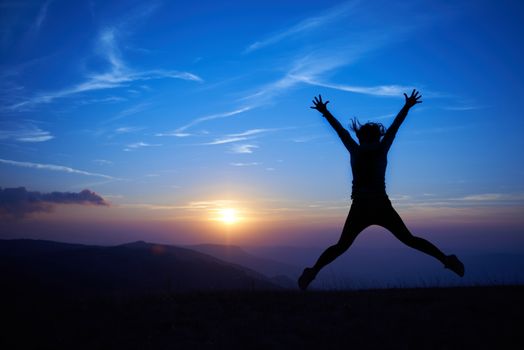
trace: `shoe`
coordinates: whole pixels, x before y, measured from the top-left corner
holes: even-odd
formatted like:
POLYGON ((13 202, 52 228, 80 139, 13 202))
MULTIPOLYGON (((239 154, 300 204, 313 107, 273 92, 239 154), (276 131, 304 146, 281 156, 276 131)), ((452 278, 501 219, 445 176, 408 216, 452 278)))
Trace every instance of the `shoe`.
POLYGON ((316 275, 316 273, 313 268, 305 268, 303 271, 302 275, 299 277, 298 281, 298 285, 301 290, 306 290, 309 284, 315 279, 316 275))
POLYGON ((465 276, 464 275, 465 269, 463 263, 458 259, 456 255, 450 255, 446 257, 446 260, 444 264, 445 268, 449 269, 454 272, 461 277, 465 276))

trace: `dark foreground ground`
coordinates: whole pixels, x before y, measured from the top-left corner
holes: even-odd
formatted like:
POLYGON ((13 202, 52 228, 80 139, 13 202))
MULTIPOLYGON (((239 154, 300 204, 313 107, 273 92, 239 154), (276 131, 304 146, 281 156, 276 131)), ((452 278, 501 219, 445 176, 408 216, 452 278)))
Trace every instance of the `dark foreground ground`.
POLYGON ((137 297, 104 297, 84 299, 73 298, 56 300, 48 297, 4 296, 1 301, 1 328, 0 349, 97 349, 101 348, 116 349, 307 349, 311 348, 328 349, 396 348, 409 349, 476 349, 481 348, 524 349, 524 286, 497 286, 491 287, 424 289, 400 289, 332 292, 252 292, 248 291, 177 294, 137 297))

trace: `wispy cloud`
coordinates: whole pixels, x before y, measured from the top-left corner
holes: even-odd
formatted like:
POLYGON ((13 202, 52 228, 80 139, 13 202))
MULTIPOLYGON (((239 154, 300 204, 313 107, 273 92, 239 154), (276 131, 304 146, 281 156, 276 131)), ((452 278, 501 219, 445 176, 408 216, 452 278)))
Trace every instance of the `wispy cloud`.
POLYGON ((107 96, 109 97, 100 98, 96 98, 78 101, 79 106, 80 105, 84 105, 100 103, 113 103, 125 101, 127 100, 126 98, 119 96, 107 96))
POLYGON ((123 60, 121 56, 117 41, 118 30, 112 26, 101 31, 98 38, 98 51, 100 54, 110 66, 109 70, 103 73, 99 73, 89 74, 83 82, 61 90, 45 92, 34 96, 10 106, 9 109, 16 110, 44 103, 49 103, 59 98, 63 98, 85 92, 108 89, 112 89, 127 86, 134 82, 147 80, 169 78, 186 80, 199 82, 203 80, 197 75, 187 72, 172 70, 157 69, 140 71, 130 68, 123 60))
POLYGON ((183 137, 187 137, 192 136, 192 134, 187 132, 180 132, 175 130, 173 131, 162 133, 156 133, 155 136, 166 136, 183 137))
POLYGON ((151 106, 151 103, 147 102, 143 102, 129 107, 121 111, 114 116, 104 121, 103 124, 106 124, 126 117, 146 111, 149 106, 151 106))
POLYGON ((253 108, 250 106, 244 106, 246 107, 239 108, 231 111, 213 114, 201 117, 195 119, 189 123, 175 130, 169 132, 163 133, 157 133, 156 136, 169 136, 184 137, 191 136, 191 133, 187 132, 186 130, 199 124, 208 121, 218 119, 226 118, 235 116, 248 111, 253 108))
POLYGON ((323 81, 326 74, 351 63, 360 58, 363 53, 373 48, 373 44, 364 44, 362 47, 348 51, 345 55, 335 54, 312 54, 298 59, 292 63, 291 68, 283 77, 271 83, 265 85, 260 88, 254 93, 242 98, 254 105, 258 105, 265 104, 278 95, 287 91, 295 87, 300 84, 304 84, 324 87, 348 92, 378 96, 402 96, 402 93, 412 90, 414 86, 396 85, 360 86, 331 83, 323 81))
POLYGON ((317 86, 349 92, 361 94, 371 95, 378 96, 396 96, 394 97, 402 96, 402 94, 413 89, 413 86, 394 85, 389 85, 367 86, 369 87, 362 86, 348 85, 322 82, 303 76, 294 76, 294 78, 298 80, 307 84, 317 86))
POLYGON ((98 177, 107 179, 112 180, 121 180, 121 179, 111 176, 103 174, 90 172, 69 167, 59 165, 28 162, 12 161, 14 160, 2 159, 0 157, 0 163, 20 167, 37 169, 42 170, 46 170, 62 172, 74 174, 78 174, 88 176, 98 177))
POLYGON ((248 140, 254 138, 258 135, 269 132, 277 130, 278 129, 251 129, 240 133, 230 134, 223 136, 225 137, 218 138, 208 143, 203 144, 205 145, 217 145, 236 142, 248 140))
POLYGON ((178 209, 192 211, 197 211, 204 210, 213 211, 221 208, 234 206, 238 205, 238 202, 233 200, 226 200, 218 199, 220 200, 198 201, 192 201, 186 204, 178 205, 170 205, 160 204, 144 203, 122 204, 121 203, 120 207, 144 209, 155 210, 176 210, 178 209))
POLYGON ((142 127, 136 127, 130 126, 126 126, 124 127, 120 127, 116 129, 115 130, 116 133, 119 134, 131 133, 139 131, 145 129, 142 127))
POLYGON ((106 135, 109 138, 113 138, 116 136, 126 134, 135 133, 145 129, 145 127, 129 126, 123 126, 115 128, 108 127, 104 126, 109 122, 107 120, 100 123, 101 126, 99 128, 92 130, 85 130, 88 132, 98 137, 106 135))
POLYGON ((225 136, 227 137, 220 138, 205 144, 203 145, 219 145, 224 144, 237 142, 242 141, 244 141, 248 139, 247 137, 231 137, 225 136))
POLYGON ((177 129, 177 131, 184 131, 188 129, 189 128, 201 123, 212 120, 226 118, 235 116, 248 111, 252 109, 252 107, 248 106, 244 106, 246 107, 239 108, 231 111, 220 113, 210 115, 198 118, 187 124, 177 129))
POLYGON ((311 84, 324 78, 326 74, 347 65, 361 57, 362 54, 372 48, 374 44, 370 43, 366 43, 357 48, 354 48, 337 52, 318 52, 307 55, 302 55, 291 63, 289 69, 282 78, 259 87, 254 93, 249 94, 240 100, 249 102, 251 105, 258 106, 272 102, 275 97, 295 87, 300 84, 311 84))
POLYGON ((174 205, 153 204, 147 203, 127 203, 129 204, 123 203, 125 204, 120 204, 119 207, 124 208, 136 209, 157 210, 170 210, 185 209, 181 207, 174 205))
POLYGON ((477 194, 465 196, 457 199, 462 201, 485 202, 524 202, 524 193, 483 193, 481 194, 477 194))
POLYGON ((481 207, 494 206, 492 207, 519 206, 524 205, 524 193, 497 193, 483 193, 471 194, 459 197, 440 195, 426 194, 414 196, 406 195, 391 195, 391 199, 398 203, 399 206, 415 207, 420 208, 426 207, 433 208, 443 207, 452 208, 463 208, 468 207, 472 208, 481 207))
POLYGON ((32 123, 11 123, 9 124, 0 124, 0 140, 12 140, 22 142, 42 142, 49 141, 55 137, 48 131, 43 130, 38 127, 32 123))
POLYGON ((40 10, 35 21, 34 26, 37 31, 40 29, 45 20, 47 16, 49 6, 50 6, 53 1, 54 0, 49 0, 45 2, 44 3, 40 9, 40 10))
POLYGON ((152 144, 140 141, 141 142, 131 143, 133 144, 128 144, 126 148, 124 148, 124 151, 132 151, 130 150, 141 148, 156 147, 163 146, 160 144, 152 144))
POLYGON ((253 149, 259 148, 259 146, 250 144, 235 144, 231 146, 231 152, 234 153, 245 154, 249 154, 253 153, 253 149))
POLYGON ((255 162, 234 162, 229 164, 236 167, 243 167, 256 166, 261 164, 263 163, 255 162))
POLYGON ((228 207, 233 205, 238 204, 238 202, 233 200, 229 200, 220 199, 216 200, 204 201, 192 201, 190 202, 186 205, 181 208, 190 209, 211 209, 224 207, 228 207))
POLYGON ((265 133, 277 130, 278 129, 267 129, 259 128, 257 129, 253 129, 247 130, 243 132, 239 133, 229 134, 229 136, 236 137, 244 137, 251 136, 263 133, 265 133))
POLYGON ((161 146, 161 144, 151 144, 143 142, 135 142, 137 143, 129 144, 128 147, 131 148, 135 148, 150 147, 154 147, 161 146))
POLYGON ((101 165, 112 165, 113 163, 113 162, 108 160, 102 159, 97 159, 93 160, 93 162, 98 164, 101 165))
POLYGON ((306 32, 316 29, 326 24, 342 19, 359 1, 348 1, 340 5, 334 7, 328 10, 323 14, 319 16, 315 16, 304 19, 289 28, 283 30, 274 34, 263 40, 252 43, 244 50, 244 53, 249 53, 271 45, 277 44, 283 40, 297 35, 306 32))
MULTIPOLYGON (((350 1, 332 8, 320 16, 307 18, 297 24, 270 37, 266 40, 257 42, 249 46, 247 51, 252 51, 278 42, 289 38, 299 33, 311 38, 311 44, 306 48, 302 46, 294 52, 295 57, 290 63, 283 76, 279 79, 261 86, 240 100, 256 106, 274 103, 275 97, 303 84, 319 86, 348 92, 378 96, 399 96, 413 87, 409 85, 399 84, 382 84, 374 86, 363 86, 351 84, 342 84, 332 83, 330 78, 338 69, 352 64, 366 57, 369 53, 405 39, 418 28, 428 23, 418 16, 413 16, 413 20, 408 23, 401 21, 394 11, 380 12, 374 20, 365 20, 370 7, 377 7, 360 1, 350 1), (346 16, 345 25, 341 27, 346 29, 342 32, 339 25, 331 25, 346 16)), ((281 61, 278 65, 280 69, 283 65, 281 61)), ((412 9, 407 9, 411 14, 412 9)))

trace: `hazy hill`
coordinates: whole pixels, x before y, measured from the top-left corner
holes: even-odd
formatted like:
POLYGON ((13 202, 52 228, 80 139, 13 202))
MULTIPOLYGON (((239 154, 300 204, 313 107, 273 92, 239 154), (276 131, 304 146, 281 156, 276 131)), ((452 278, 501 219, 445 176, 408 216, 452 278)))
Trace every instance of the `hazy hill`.
POLYGON ((279 261, 258 256, 250 253, 238 246, 230 245, 206 244, 196 245, 188 246, 188 248, 213 256, 219 259, 246 267, 264 274, 280 285, 288 287, 295 287, 296 283, 295 280, 301 271, 299 267, 279 261))
MULTIPOLYGON (((466 274, 462 279, 446 269, 436 260, 399 243, 391 246, 366 246, 358 243, 324 269, 312 284, 312 288, 331 289, 360 289, 398 287, 458 286, 505 284, 524 284, 524 253, 518 248, 515 252, 493 253, 486 251, 458 251, 448 248, 444 250, 457 254, 466 266, 466 274)), ((285 259, 285 262, 297 266, 311 266, 325 247, 271 246, 273 247, 245 247, 246 251, 253 255, 269 259, 285 259)))
POLYGON ((208 255, 185 248, 140 242, 108 247, 70 244, 36 240, 0 240, 0 268, 3 278, 4 292, 25 293, 35 289, 52 294, 77 294, 86 295, 116 293, 121 294, 154 293, 172 291, 253 289, 274 289, 278 287, 264 276, 252 270, 217 259, 208 255))
POLYGON ((0 240, 0 257, 20 257, 37 255, 54 253, 62 251, 73 250, 86 247, 85 245, 79 244, 74 244, 43 240, 21 239, 16 239, 12 240, 0 240))

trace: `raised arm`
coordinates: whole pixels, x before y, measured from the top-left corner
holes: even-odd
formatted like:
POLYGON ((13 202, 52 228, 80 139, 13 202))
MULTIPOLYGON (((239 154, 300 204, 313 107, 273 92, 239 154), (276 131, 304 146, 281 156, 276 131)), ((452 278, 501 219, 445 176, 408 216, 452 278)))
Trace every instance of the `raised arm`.
POLYGON ((423 102, 419 99, 423 96, 418 93, 414 88, 410 96, 404 93, 405 99, 405 104, 399 112, 395 118, 391 125, 387 130, 382 140, 383 146, 388 150, 391 146, 397 132, 407 115, 409 110, 415 105, 423 102))
POLYGON ((326 119, 329 123, 335 130, 345 146, 349 152, 353 152, 359 146, 353 139, 350 134, 331 113, 327 110, 327 105, 330 101, 323 102, 320 94, 319 96, 314 98, 313 104, 310 108, 318 110, 326 119))

